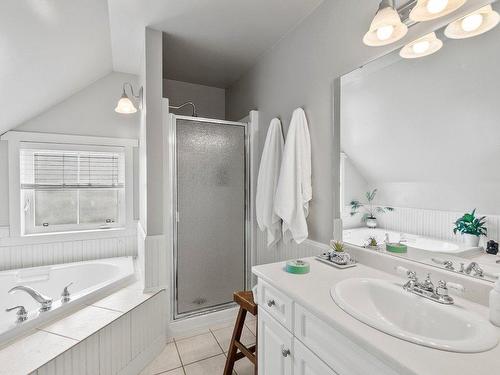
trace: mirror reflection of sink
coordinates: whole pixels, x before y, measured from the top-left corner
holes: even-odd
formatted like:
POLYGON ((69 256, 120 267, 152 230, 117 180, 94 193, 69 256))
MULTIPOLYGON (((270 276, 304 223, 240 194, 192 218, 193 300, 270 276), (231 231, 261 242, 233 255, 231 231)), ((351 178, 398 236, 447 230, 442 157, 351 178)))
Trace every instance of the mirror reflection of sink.
POLYGON ((403 290, 402 286, 397 285, 384 280, 363 278, 351 278, 339 282, 330 292, 333 299, 339 307, 352 316, 362 322, 387 334, 421 345, 447 351, 467 353, 483 352, 493 348, 499 343, 496 331, 490 323, 477 314, 464 310, 454 305, 442 305, 436 302, 428 300, 403 290))

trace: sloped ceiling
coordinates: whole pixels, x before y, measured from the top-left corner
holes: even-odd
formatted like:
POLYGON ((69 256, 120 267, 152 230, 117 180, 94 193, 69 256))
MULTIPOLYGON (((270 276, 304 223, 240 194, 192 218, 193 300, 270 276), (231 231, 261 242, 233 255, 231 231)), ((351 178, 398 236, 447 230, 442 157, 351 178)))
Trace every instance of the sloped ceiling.
POLYGON ((0 5, 0 100, 2 107, 0 114, 0 134, 35 116, 112 71, 112 59, 109 26, 108 5, 105 0, 1 0, 0 5))
POLYGON ((272 46, 320 4, 321 0, 91 0, 0 0, 0 101, 2 105, 0 116, 0 134, 26 122, 113 71, 138 74, 144 41, 144 27, 148 26, 166 32, 164 77, 172 79, 226 88, 255 63, 260 55, 272 46))
POLYGON ((257 61, 258 57, 277 42, 320 4, 323 0, 145 0, 109 0, 114 66, 115 70, 138 74, 142 41, 141 31, 146 24, 155 29, 165 32, 164 55, 164 78, 225 88, 236 80, 257 61))

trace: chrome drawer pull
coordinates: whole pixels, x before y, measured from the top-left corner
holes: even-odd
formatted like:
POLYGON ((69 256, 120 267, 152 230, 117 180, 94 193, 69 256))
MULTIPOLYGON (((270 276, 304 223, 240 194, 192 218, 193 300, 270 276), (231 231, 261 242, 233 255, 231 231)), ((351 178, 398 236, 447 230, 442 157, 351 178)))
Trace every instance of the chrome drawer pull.
POLYGON ((270 307, 277 305, 276 304, 274 300, 268 300, 267 305, 270 307))

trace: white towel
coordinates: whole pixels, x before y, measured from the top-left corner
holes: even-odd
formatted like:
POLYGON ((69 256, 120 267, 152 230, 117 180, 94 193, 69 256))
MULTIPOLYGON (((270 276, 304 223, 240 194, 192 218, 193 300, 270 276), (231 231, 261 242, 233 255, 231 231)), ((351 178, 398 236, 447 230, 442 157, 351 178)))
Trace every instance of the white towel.
POLYGON ((280 172, 280 175, 274 203, 274 211, 283 221, 282 227, 284 239, 288 241, 292 238, 299 244, 308 238, 308 230, 306 218, 308 217, 309 202, 312 198, 311 175, 311 151, 310 138, 307 121, 303 108, 299 108, 294 111, 287 135, 280 172))
POLYGON ((262 231, 267 231, 267 246, 272 248, 281 238, 281 218, 274 213, 274 201, 279 175, 284 144, 282 128, 280 120, 275 117, 271 122, 268 130, 262 156, 258 175, 256 195, 256 213, 258 225, 262 231))

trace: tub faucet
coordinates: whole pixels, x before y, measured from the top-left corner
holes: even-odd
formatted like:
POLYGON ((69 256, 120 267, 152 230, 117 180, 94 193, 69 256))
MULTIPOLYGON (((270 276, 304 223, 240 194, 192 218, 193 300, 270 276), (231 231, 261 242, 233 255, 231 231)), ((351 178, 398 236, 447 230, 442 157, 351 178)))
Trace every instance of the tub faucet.
POLYGON ((45 296, 34 289, 28 286, 19 285, 14 287, 7 292, 10 294, 14 293, 18 291, 23 291, 27 293, 38 302, 41 304, 40 312, 41 311, 46 311, 51 309, 52 303, 52 299, 46 296, 45 296))
POLYGON ((483 277, 483 271, 479 264, 475 262, 471 262, 465 269, 464 271, 465 273, 470 275, 473 271, 474 274, 472 275, 476 276, 483 277))

